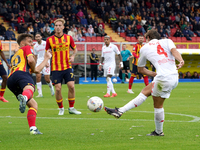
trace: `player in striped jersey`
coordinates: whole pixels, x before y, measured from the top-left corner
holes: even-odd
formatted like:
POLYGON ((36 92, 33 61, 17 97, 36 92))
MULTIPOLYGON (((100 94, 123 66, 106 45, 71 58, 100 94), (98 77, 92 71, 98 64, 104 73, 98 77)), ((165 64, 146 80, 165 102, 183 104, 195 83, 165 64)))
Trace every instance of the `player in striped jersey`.
POLYGON ((31 73, 40 73, 43 68, 47 63, 51 56, 50 52, 45 53, 44 59, 41 63, 40 65, 35 68, 35 60, 33 54, 32 55, 33 49, 32 50, 33 42, 33 36, 29 34, 22 34, 18 36, 17 43, 19 44, 20 48, 14 55, 11 60, 11 64, 12 66, 11 71, 8 77, 7 84, 8 87, 13 93, 17 98, 20 103, 19 107, 20 113, 24 113, 26 108, 26 104, 29 108, 29 109, 27 113, 27 118, 30 130, 30 134, 42 134, 37 128, 35 124, 38 106, 36 101, 33 98, 33 94, 35 90, 34 82, 32 78, 31 73))
MULTIPOLYGON (((7 78, 7 74, 4 68, 1 59, 0 61, 0 76, 1 76, 3 80, 1 85, 0 94, 0 101, 4 102, 8 102, 4 97, 4 93, 6 88, 7 78)), ((4 54, 2 50, 2 44, 0 40, 0 54, 2 58, 6 63, 9 69, 11 68, 11 67, 7 61, 4 54)))
POLYGON ((47 50, 51 49, 52 53, 51 69, 52 75, 52 80, 56 90, 55 94, 56 98, 56 101, 60 110, 58 115, 64 115, 63 98, 61 92, 63 79, 65 80, 65 84, 67 84, 69 90, 68 92, 69 112, 71 114, 81 114, 81 112, 76 110, 74 107, 75 99, 74 76, 71 64, 74 60, 74 58, 77 52, 77 49, 73 39, 71 36, 63 33, 64 26, 65 22, 64 19, 58 19, 54 21, 55 25, 54 29, 55 33, 56 34, 50 37, 46 40, 46 50, 47 50), (70 46, 73 50, 73 53, 70 57, 70 46))
MULTIPOLYGON (((137 69, 137 65, 139 57, 140 50, 143 45, 144 38, 141 34, 138 38, 138 43, 134 46, 132 54, 133 54, 134 58, 132 64, 133 64, 132 67, 131 77, 129 81, 129 88, 127 92, 130 93, 134 93, 132 90, 132 84, 134 80, 135 77, 139 74, 137 69)), ((145 85, 148 85, 149 84, 148 77, 149 76, 143 75, 145 85)))

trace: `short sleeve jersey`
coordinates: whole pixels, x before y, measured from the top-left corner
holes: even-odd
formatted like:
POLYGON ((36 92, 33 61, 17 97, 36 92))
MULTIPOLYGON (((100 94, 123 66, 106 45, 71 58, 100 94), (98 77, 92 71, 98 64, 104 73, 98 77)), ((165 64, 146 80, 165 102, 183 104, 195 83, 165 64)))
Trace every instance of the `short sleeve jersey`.
POLYGON ((175 57, 172 55, 171 50, 172 48, 176 48, 176 47, 171 39, 165 39, 159 40, 153 39, 148 43, 143 46, 140 51, 140 56, 138 62, 138 67, 144 67, 146 64, 146 60, 148 60, 154 65, 156 69, 157 75, 166 76, 172 74, 177 74, 178 71, 177 70, 175 62, 175 57))
POLYGON ((37 42, 34 46, 34 54, 37 55, 37 60, 38 62, 42 62, 44 59, 45 52, 46 42, 42 40, 41 44, 40 44, 37 42))
POLYGON ((115 58, 115 54, 119 55, 120 53, 120 52, 117 46, 111 43, 110 43, 108 47, 105 45, 102 47, 102 57, 104 57, 104 65, 107 66, 112 65, 116 65, 115 58))
POLYGON ((17 71, 29 72, 30 74, 30 66, 28 64, 28 60, 27 58, 31 55, 33 55, 33 50, 31 46, 27 45, 28 46, 21 47, 14 55, 11 60, 11 71, 8 77, 12 74, 17 71))
POLYGON ((133 48, 132 54, 133 53, 135 53, 138 57, 138 58, 134 57, 132 63, 132 64, 137 65, 139 56, 141 47, 144 45, 142 44, 137 43, 133 48))
POLYGON ((52 53, 51 70, 54 71, 62 71, 67 69, 72 68, 70 61, 69 63, 70 51, 70 47, 75 50, 76 46, 73 39, 70 35, 64 34, 60 37, 57 37, 54 35, 48 38, 47 37, 46 44, 46 50, 51 49, 52 53))
POLYGON ((121 51, 122 61, 127 61, 128 57, 132 56, 131 52, 128 50, 123 50, 121 51))

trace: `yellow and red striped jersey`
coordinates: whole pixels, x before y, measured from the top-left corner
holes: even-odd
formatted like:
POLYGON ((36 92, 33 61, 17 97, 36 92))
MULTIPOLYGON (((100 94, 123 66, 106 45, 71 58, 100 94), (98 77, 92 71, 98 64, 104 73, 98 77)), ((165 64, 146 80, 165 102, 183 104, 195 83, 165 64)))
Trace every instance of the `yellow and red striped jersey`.
POLYGON ((17 71, 29 72, 30 74, 30 66, 28 65, 28 61, 27 57, 33 55, 33 50, 31 46, 27 45, 28 46, 21 47, 14 55, 11 60, 11 71, 8 77, 12 74, 17 71))
MULTIPOLYGON (((2 51, 2 44, 0 40, 0 51, 2 51)), ((2 62, 0 58, 0 65, 2 65, 2 62)))
POLYGON ((133 64, 137 65, 139 57, 139 53, 141 48, 144 44, 141 44, 137 43, 133 48, 132 55, 133 53, 134 58, 132 62, 133 64))
POLYGON ((72 68, 71 65, 70 61, 69 63, 70 47, 75 50, 76 46, 73 39, 70 35, 64 34, 61 37, 57 37, 54 35, 48 38, 47 37, 46 44, 46 50, 51 49, 52 53, 51 70, 54 71, 61 71, 65 70, 69 68, 72 68))

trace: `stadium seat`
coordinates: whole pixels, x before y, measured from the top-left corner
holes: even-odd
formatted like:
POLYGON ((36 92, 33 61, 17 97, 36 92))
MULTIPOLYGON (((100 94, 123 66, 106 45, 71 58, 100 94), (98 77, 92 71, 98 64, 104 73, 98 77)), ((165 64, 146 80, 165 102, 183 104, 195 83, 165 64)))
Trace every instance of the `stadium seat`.
POLYGON ((199 49, 199 44, 189 44, 189 49, 199 49))
POLYGON ((171 29, 171 34, 169 35, 173 36, 175 33, 177 29, 176 28, 172 28, 174 29, 171 29))
POLYGON ((126 37, 125 33, 120 33, 120 37, 126 38, 124 37, 126 37))
POLYGON ((102 49, 102 44, 98 44, 96 50, 101 51, 102 49))
POLYGON ((182 42, 182 41, 181 37, 177 37, 176 39, 178 40, 175 42, 182 42))
POLYGON ((97 42, 101 42, 101 37, 97 37, 97 42))
POLYGON ((95 42, 97 41, 96 37, 92 37, 92 40, 90 41, 95 42))
POLYGON ((187 41, 186 37, 181 37, 181 41, 183 42, 187 42, 187 41))
POLYGON ((177 49, 186 49, 187 47, 187 45, 185 44, 178 44, 176 45, 177 49))
POLYGON ((190 37, 192 38, 192 42, 197 42, 197 37, 190 37))
POLYGON ((136 37, 131 37, 131 42, 137 42, 137 41, 136 37))
POLYGON ((172 41, 175 42, 177 42, 177 38, 176 37, 172 37, 172 41))
POLYGON ((130 42, 131 40, 131 38, 127 36, 126 35, 125 40, 130 42))
POLYGON ((91 42, 92 40, 92 38, 90 37, 86 37, 86 42, 91 42))
POLYGON ((92 44, 88 44, 87 47, 87 51, 92 51, 92 44))
POLYGON ((200 37, 197 37, 197 42, 200 42, 200 37))

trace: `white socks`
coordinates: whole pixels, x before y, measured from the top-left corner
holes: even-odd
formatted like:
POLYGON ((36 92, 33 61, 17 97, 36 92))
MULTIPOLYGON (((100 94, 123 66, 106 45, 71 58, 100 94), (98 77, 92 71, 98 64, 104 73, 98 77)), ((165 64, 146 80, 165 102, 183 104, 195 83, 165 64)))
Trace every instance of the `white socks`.
POLYGON ((30 129, 31 131, 31 129, 36 130, 38 128, 35 126, 31 126, 30 129))
POLYGON ((46 84, 51 88, 54 86, 52 86, 52 82, 51 79, 49 83, 46 84))
POLYGON ((163 128, 164 118, 164 109, 162 108, 154 108, 154 118, 156 127, 156 131, 155 129, 156 133, 161 134, 159 133, 163 132, 163 128))
POLYGON ((142 93, 140 93, 136 98, 130 101, 130 102, 123 106, 124 107, 119 108, 119 111, 123 113, 127 111, 140 105, 148 98, 142 93))
POLYGON ((36 82, 37 88, 39 95, 42 95, 42 83, 41 82, 37 82, 37 84, 36 82))

